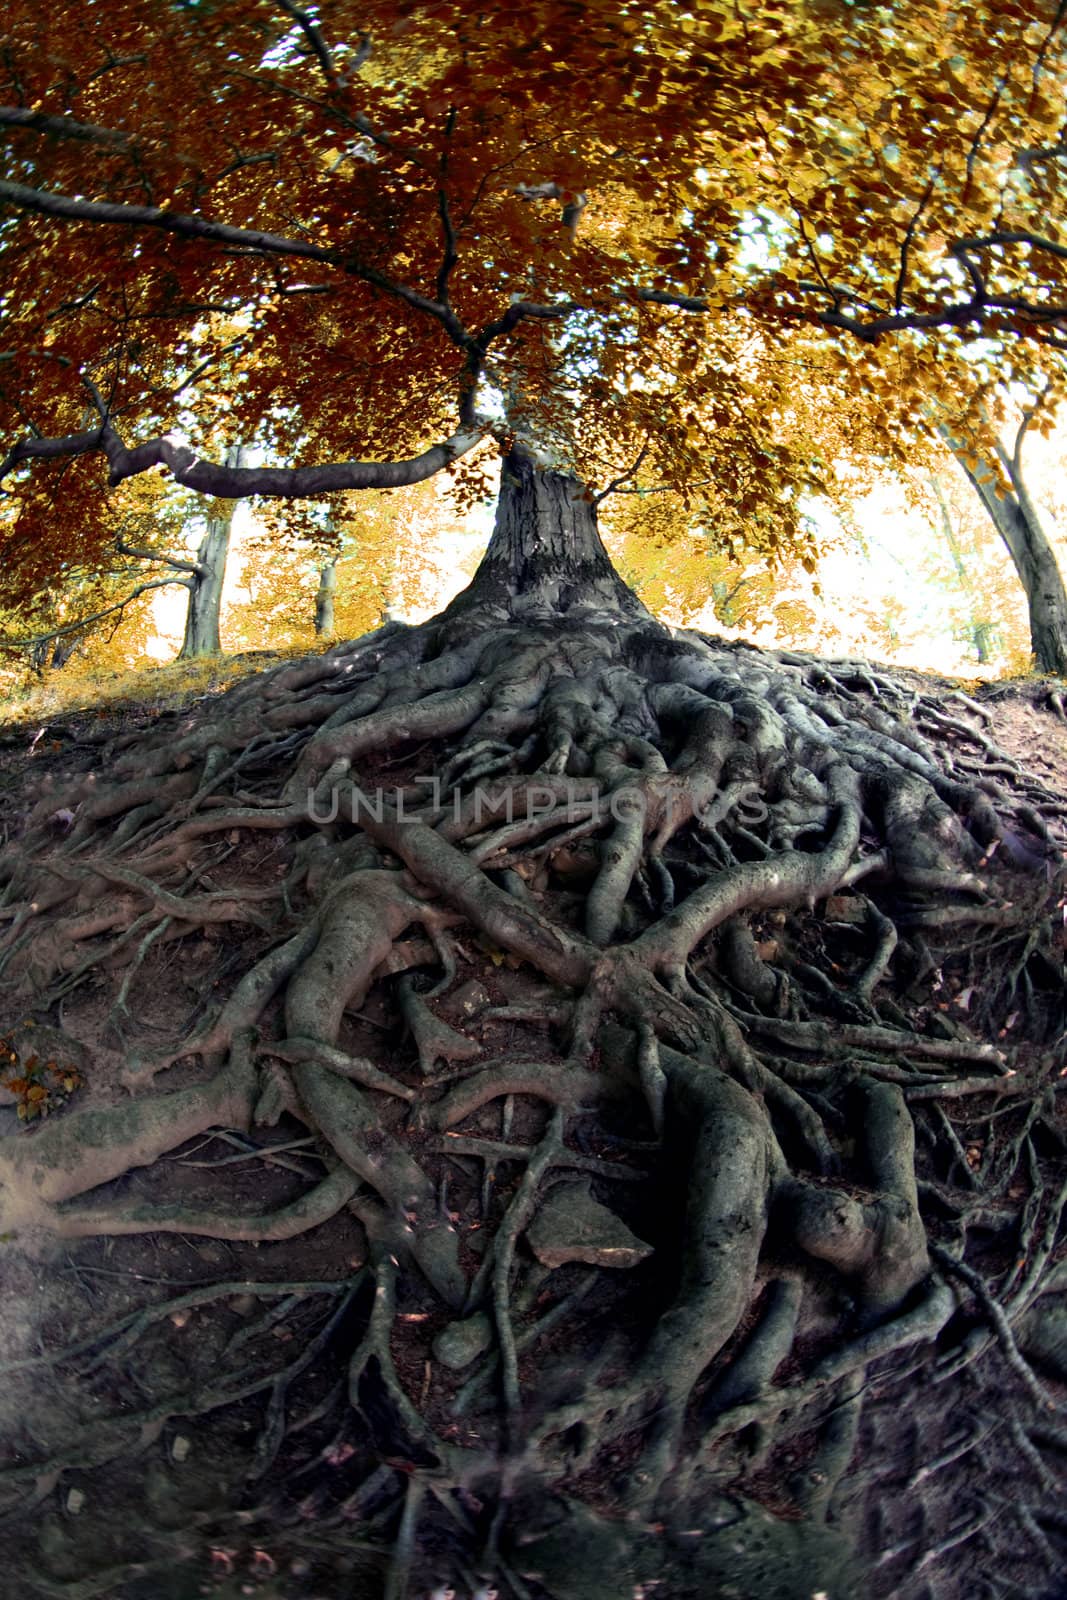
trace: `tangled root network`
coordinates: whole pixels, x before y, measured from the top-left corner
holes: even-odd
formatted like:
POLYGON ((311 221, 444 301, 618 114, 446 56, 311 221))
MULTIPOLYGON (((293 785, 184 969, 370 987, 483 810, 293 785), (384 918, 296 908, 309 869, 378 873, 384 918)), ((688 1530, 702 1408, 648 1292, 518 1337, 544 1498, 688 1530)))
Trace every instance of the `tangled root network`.
POLYGON ((1055 1594, 1063 1559, 1064 1209, 1067 1167, 1055 1100, 1063 1065, 1061 802, 995 745, 982 707, 961 694, 934 697, 853 662, 820 663, 593 613, 517 624, 499 616, 400 626, 269 672, 104 752, 52 781, 2 855, 7 1044, 28 1113, 41 1044, 76 1091, 51 1116, 0 1142, 2 1249, 78 1260, 121 1235, 223 1241, 236 1268, 210 1281, 153 1277, 118 1320, 91 1316, 34 1361, 81 1397, 58 1433, 20 1437, 0 1462, 0 1508, 18 1519, 25 1594, 196 1595, 242 1566, 280 1595, 596 1597, 1055 1594), (105 1551, 27 1532, 71 1482, 109 1473, 130 1504, 105 1551), (243 1461, 206 1506, 182 1501, 176 1419, 243 1461), (204 1342, 176 1368, 161 1335, 192 1320, 204 1342), (146 1340, 174 1375, 136 1385, 137 1353, 146 1340), (134 1478, 156 1485, 138 1511, 134 1478))

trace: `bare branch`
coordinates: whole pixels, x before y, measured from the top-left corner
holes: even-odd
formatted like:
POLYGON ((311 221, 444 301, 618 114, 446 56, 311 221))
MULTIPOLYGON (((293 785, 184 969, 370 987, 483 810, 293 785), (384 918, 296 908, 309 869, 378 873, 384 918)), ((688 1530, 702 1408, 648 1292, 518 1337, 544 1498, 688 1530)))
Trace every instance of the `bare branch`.
POLYGON ((0 185, 0 198, 22 210, 60 219, 160 229, 184 237, 236 245, 253 254, 295 256, 335 265, 341 261, 339 254, 307 241, 238 227, 161 208, 85 200, 32 188, 28 186, 2 181, 0 185))
POLYGON ((81 631, 108 616, 121 611, 142 595, 152 590, 177 585, 188 586, 190 579, 178 577, 168 577, 150 580, 138 586, 122 600, 97 612, 44 634, 22 639, 0 639, 0 649, 12 651, 26 650, 81 631))
POLYGON ((314 55, 319 62, 329 88, 333 89, 337 83, 337 74, 330 51, 319 29, 309 14, 290 0, 275 0, 281 10, 296 22, 306 39, 314 55))
POLYGON ((290 298, 305 295, 320 295, 333 296, 337 291, 334 286, 327 284, 302 284, 288 285, 283 282, 277 282, 272 292, 280 298, 290 298))
POLYGON ((561 216, 561 224, 574 238, 576 234, 579 220, 588 203, 587 195, 580 192, 576 194, 566 190, 554 180, 537 184, 520 183, 515 185, 515 191, 523 200, 530 201, 548 199, 564 200, 561 216))
POLYGON ((241 347, 244 342, 244 337, 242 336, 206 358, 175 388, 170 392, 173 398, 180 394, 186 389, 195 384, 203 374, 218 362, 241 347))
POLYGON ((1007 474, 1020 509, 1027 522, 1036 528, 1041 528, 1041 518, 1028 486, 1023 469, 1022 455, 1025 439, 1030 426, 1055 388, 1050 378, 1030 406, 1024 408, 1010 456, 999 437, 995 441, 996 454, 1007 474))
POLYGON ((104 64, 89 73, 86 79, 86 83, 91 83, 111 71, 120 69, 127 66, 147 64, 147 56, 139 52, 129 56, 115 56, 108 50, 108 56, 104 64))
POLYGON ((646 439, 638 455, 630 467, 612 481, 601 491, 593 497, 593 504, 596 508, 610 495, 618 490, 624 484, 637 473, 649 450, 649 441, 646 439))
POLYGON ((694 312, 708 312, 711 308, 709 302, 703 297, 689 296, 671 291, 647 289, 632 289, 622 291, 619 296, 620 299, 667 306, 694 312))
POLYGON ((359 47, 342 71, 338 72, 330 49, 321 31, 309 13, 290 0, 277 0, 280 8, 298 24, 321 67, 330 91, 347 86, 371 54, 371 41, 368 33, 360 36, 359 47))
POLYGON ((447 190, 445 186, 448 172, 448 148, 455 125, 457 112, 455 107, 450 107, 446 121, 445 134, 445 145, 441 155, 439 167, 438 206, 444 240, 444 251, 436 282, 437 302, 446 307, 450 305, 449 292, 449 278, 458 261, 457 236, 451 212, 447 190))
MULTIPOLYGON (((835 305, 839 303, 836 299, 834 288, 827 278, 805 218, 801 209, 794 200, 793 209, 800 234, 822 289, 835 299, 835 305)), ((764 139, 770 149, 770 142, 765 132, 764 139)))
POLYGON ((1006 82, 1005 78, 999 78, 996 83, 982 120, 971 141, 966 160, 967 177, 963 197, 964 205, 968 202, 973 181, 974 169, 981 143, 991 123, 1001 99, 1006 82))
POLYGON ((886 333, 950 326, 961 327, 972 321, 980 322, 988 307, 986 303, 973 299, 944 307, 932 313, 917 313, 905 312, 877 317, 866 323, 837 311, 826 311, 818 314, 818 320, 824 326, 849 332, 864 343, 875 343, 886 333))
POLYGON ((984 277, 980 269, 963 248, 958 248, 955 252, 957 258, 964 268, 971 281, 973 292, 972 301, 977 306, 983 306, 989 301, 984 277))
POLYGON ((1067 14, 1067 0, 1059 0, 1056 11, 1034 60, 1031 70, 1032 93, 1029 111, 1033 112, 1033 98, 1037 95, 1046 57, 1055 36, 1062 25, 1067 14))
POLYGON ((650 486, 642 486, 626 487, 623 480, 612 492, 619 495, 636 495, 642 497, 661 494, 681 494, 686 491, 708 485, 715 481, 712 476, 697 480, 689 480, 678 484, 667 483, 650 486))
POLYGON ((264 151, 252 154, 235 156, 219 173, 220 178, 225 177, 245 168, 257 165, 270 164, 276 164, 278 159, 278 151, 264 151))
POLYGON ((797 281, 797 287, 808 293, 825 294, 833 300, 835 309, 839 309, 843 304, 853 304, 874 315, 879 316, 885 314, 881 306, 843 285, 834 282, 820 275, 820 282, 802 279, 797 281))
POLYGON ((1067 247, 1030 232, 1029 231, 997 231, 984 236, 960 239, 951 248, 951 253, 957 254, 971 250, 978 250, 1014 244, 1024 244, 1033 249, 1048 253, 1063 259, 1067 259, 1067 247))
POLYGON ((1035 399, 1032 405, 1024 408, 1014 443, 1011 462, 1011 472, 1013 480, 1022 478, 1022 450, 1027 432, 1032 423, 1044 406, 1054 388, 1053 381, 1049 379, 1040 393, 1035 399))
MULTIPOLYGON (((546 304, 528 301, 513 301, 501 317, 486 325, 476 338, 475 343, 483 353, 494 340, 511 332, 521 320, 556 321, 581 312, 597 312, 606 309, 602 303, 566 300, 546 304)), ((639 303, 655 303, 697 313, 708 313, 712 308, 706 299, 664 291, 629 287, 612 293, 608 298, 611 302, 627 304, 639 303)))
POLYGON ((530 184, 522 182, 515 185, 514 190, 523 200, 530 201, 545 199, 559 199, 563 193, 561 186, 552 180, 538 184, 530 184))
POLYGON ((101 450, 109 460, 111 486, 157 466, 166 466, 178 482, 197 492, 217 498, 238 499, 256 495, 279 498, 313 498, 337 491, 401 487, 426 480, 474 448, 486 436, 486 428, 476 423, 463 426, 446 439, 410 459, 390 462, 349 461, 296 468, 230 467, 207 461, 185 444, 171 437, 158 438, 130 449, 125 446, 109 421, 96 429, 59 438, 31 438, 16 443, 0 467, 0 482, 21 462, 33 458, 54 460, 101 450))
POLYGON ((183 571, 193 576, 202 576, 204 569, 199 563, 184 560, 165 553, 131 546, 126 544, 119 535, 115 542, 116 551, 120 554, 142 560, 166 565, 176 570, 183 571))
POLYGON ((1029 173, 1034 165, 1067 159, 1067 144, 1060 143, 1055 145, 1027 147, 1019 151, 1015 159, 1016 166, 1024 172, 1029 173))
POLYGON ((909 219, 900 250, 900 264, 894 291, 894 306, 898 313, 902 312, 908 268, 908 258, 916 229, 931 196, 940 171, 940 166, 931 173, 917 206, 909 219))
POLYGON ((51 114, 25 107, 0 106, 0 126, 19 127, 74 141, 105 145, 127 151, 132 145, 128 135, 120 131, 96 125, 79 122, 70 117, 51 114))

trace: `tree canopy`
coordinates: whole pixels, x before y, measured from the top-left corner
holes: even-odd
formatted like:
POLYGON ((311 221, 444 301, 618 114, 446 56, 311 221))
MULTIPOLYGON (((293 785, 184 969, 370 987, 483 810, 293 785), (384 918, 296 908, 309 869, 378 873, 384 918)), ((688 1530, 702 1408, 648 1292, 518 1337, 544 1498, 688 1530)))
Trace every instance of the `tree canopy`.
POLYGON ((782 423, 792 399, 782 350, 817 351, 831 407, 858 418, 897 451, 928 431, 931 392, 962 414, 995 382, 1055 372, 1067 337, 1067 250, 1054 223, 1062 182, 1063 10, 1051 0, 989 0, 961 9, 936 0, 887 7, 836 0, 781 0, 755 5, 486 4, 268 0, 73 0, 48 10, 17 0, 8 13, 0 113, 9 148, 0 189, 4 332, 0 354, 0 421, 18 530, 5 538, 9 569, 39 583, 43 531, 52 562, 99 505, 101 451, 114 483, 158 465, 208 495, 316 496, 332 490, 412 483, 446 466, 479 484, 477 444, 533 432, 587 482, 606 483, 631 470, 694 495, 714 484, 719 514, 787 546, 798 538, 797 491, 818 478, 807 443, 782 423), (273 466, 222 468, 224 434, 260 442, 273 466))

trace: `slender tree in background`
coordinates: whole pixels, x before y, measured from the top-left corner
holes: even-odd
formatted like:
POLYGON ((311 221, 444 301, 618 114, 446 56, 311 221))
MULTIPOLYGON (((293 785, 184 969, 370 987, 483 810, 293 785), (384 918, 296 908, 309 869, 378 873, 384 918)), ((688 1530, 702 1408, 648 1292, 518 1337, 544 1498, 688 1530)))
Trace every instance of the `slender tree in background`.
MULTIPOLYGON (((204 536, 196 552, 195 560, 185 564, 188 574, 184 581, 188 590, 188 605, 182 646, 178 656, 182 659, 195 659, 216 655, 221 652, 220 619, 224 584, 236 503, 231 500, 215 501, 208 514, 204 536)), ((244 453, 241 446, 234 446, 226 454, 226 466, 240 467, 244 453)), ((172 558, 168 558, 173 566, 180 565, 172 558)))
POLYGON ((337 555, 323 563, 319 571, 319 580, 315 598, 315 612, 314 623, 316 635, 321 638, 329 639, 335 636, 335 600, 337 581, 337 555))
POLYGON ((942 427, 941 434, 977 495, 1010 556, 1027 599, 1033 655, 1039 671, 1067 675, 1067 591, 1054 546, 1045 529, 1024 475, 1023 448, 1028 430, 1040 409, 1040 401, 1023 409, 1010 450, 995 436, 992 443, 993 459, 981 459, 973 443, 957 438, 950 428, 942 427))
POLYGON ((179 1286, 152 1260, 160 1300, 89 1331, 67 1310, 27 1386, 0 1490, 21 1520, 14 1579, 28 1592, 138 1596, 157 1581, 200 1582, 210 1553, 275 1564, 291 1592, 403 1596, 441 1584, 575 1600, 643 1593, 973 1595, 976 1541, 992 1584, 1049 1592, 1063 1548, 1049 1423, 1066 1184, 1055 1102, 1064 1033, 1060 798, 996 747, 974 701, 917 691, 860 664, 758 652, 659 625, 612 567, 597 531, 598 498, 627 484, 703 494, 729 533, 813 560, 799 499, 820 471, 794 434, 775 349, 818 341, 840 399, 897 453, 929 433, 923 407, 935 389, 966 415, 991 360, 1022 381, 1058 358, 1067 319, 1067 255, 1050 226, 1060 167, 1025 154, 1057 142, 1066 76, 1062 11, 1048 3, 609 6, 258 0, 33 7, 16 0, 2 59, 11 156, 2 182, 4 480, 20 511, 11 551, 55 563, 98 502, 101 457, 114 485, 161 467, 200 495, 300 499, 419 483, 444 470, 472 501, 502 456, 495 530, 475 578, 439 618, 377 632, 261 676, 149 737, 129 734, 42 788, 2 853, 10 1090, 29 1119, 89 1084, 89 1103, 0 1148, 0 1229, 16 1266, 28 1241, 203 1237, 227 1242, 226 1276, 179 1286), (39 1503, 73 1466, 99 1486, 92 1520, 35 1523, 39 1503), (290 465, 224 465, 209 449, 223 415, 235 434, 290 465), (227 1151, 211 1172, 161 1160, 211 1134, 227 1151), (144 1472, 136 1457, 178 1417, 207 1440, 199 1458, 184 1430, 144 1472), (988 1466, 979 1449, 991 1414, 1005 1418, 988 1466))

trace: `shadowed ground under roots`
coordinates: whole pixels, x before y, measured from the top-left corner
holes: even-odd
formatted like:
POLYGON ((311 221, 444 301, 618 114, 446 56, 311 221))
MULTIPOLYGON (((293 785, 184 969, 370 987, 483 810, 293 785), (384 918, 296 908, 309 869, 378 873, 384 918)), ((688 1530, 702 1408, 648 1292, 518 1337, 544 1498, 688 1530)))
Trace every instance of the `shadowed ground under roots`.
POLYGON ((44 1125, 0 1142, 0 1217, 12 1284, 66 1262, 93 1291, 77 1319, 66 1305, 34 1348, 5 1363, 19 1398, 0 1470, 0 1511, 17 1525, 22 1592, 62 1597, 191 1595, 241 1578, 276 1595, 426 1595, 435 1585, 561 1600, 694 1595, 1053 1596, 1067 1541, 1062 1499, 1067 1163, 1055 1099, 1063 1063, 1061 802, 996 746, 974 701, 924 694, 867 668, 726 646, 615 611, 513 621, 489 606, 378 634, 260 676, 122 750, 80 749, 82 770, 52 780, 3 854, 3 964, 12 1066, 24 1105, 47 1057, 88 1084, 44 1125), (91 1275, 139 1268, 122 1316, 91 1275), (100 1482, 113 1515, 78 1516, 100 1482))

